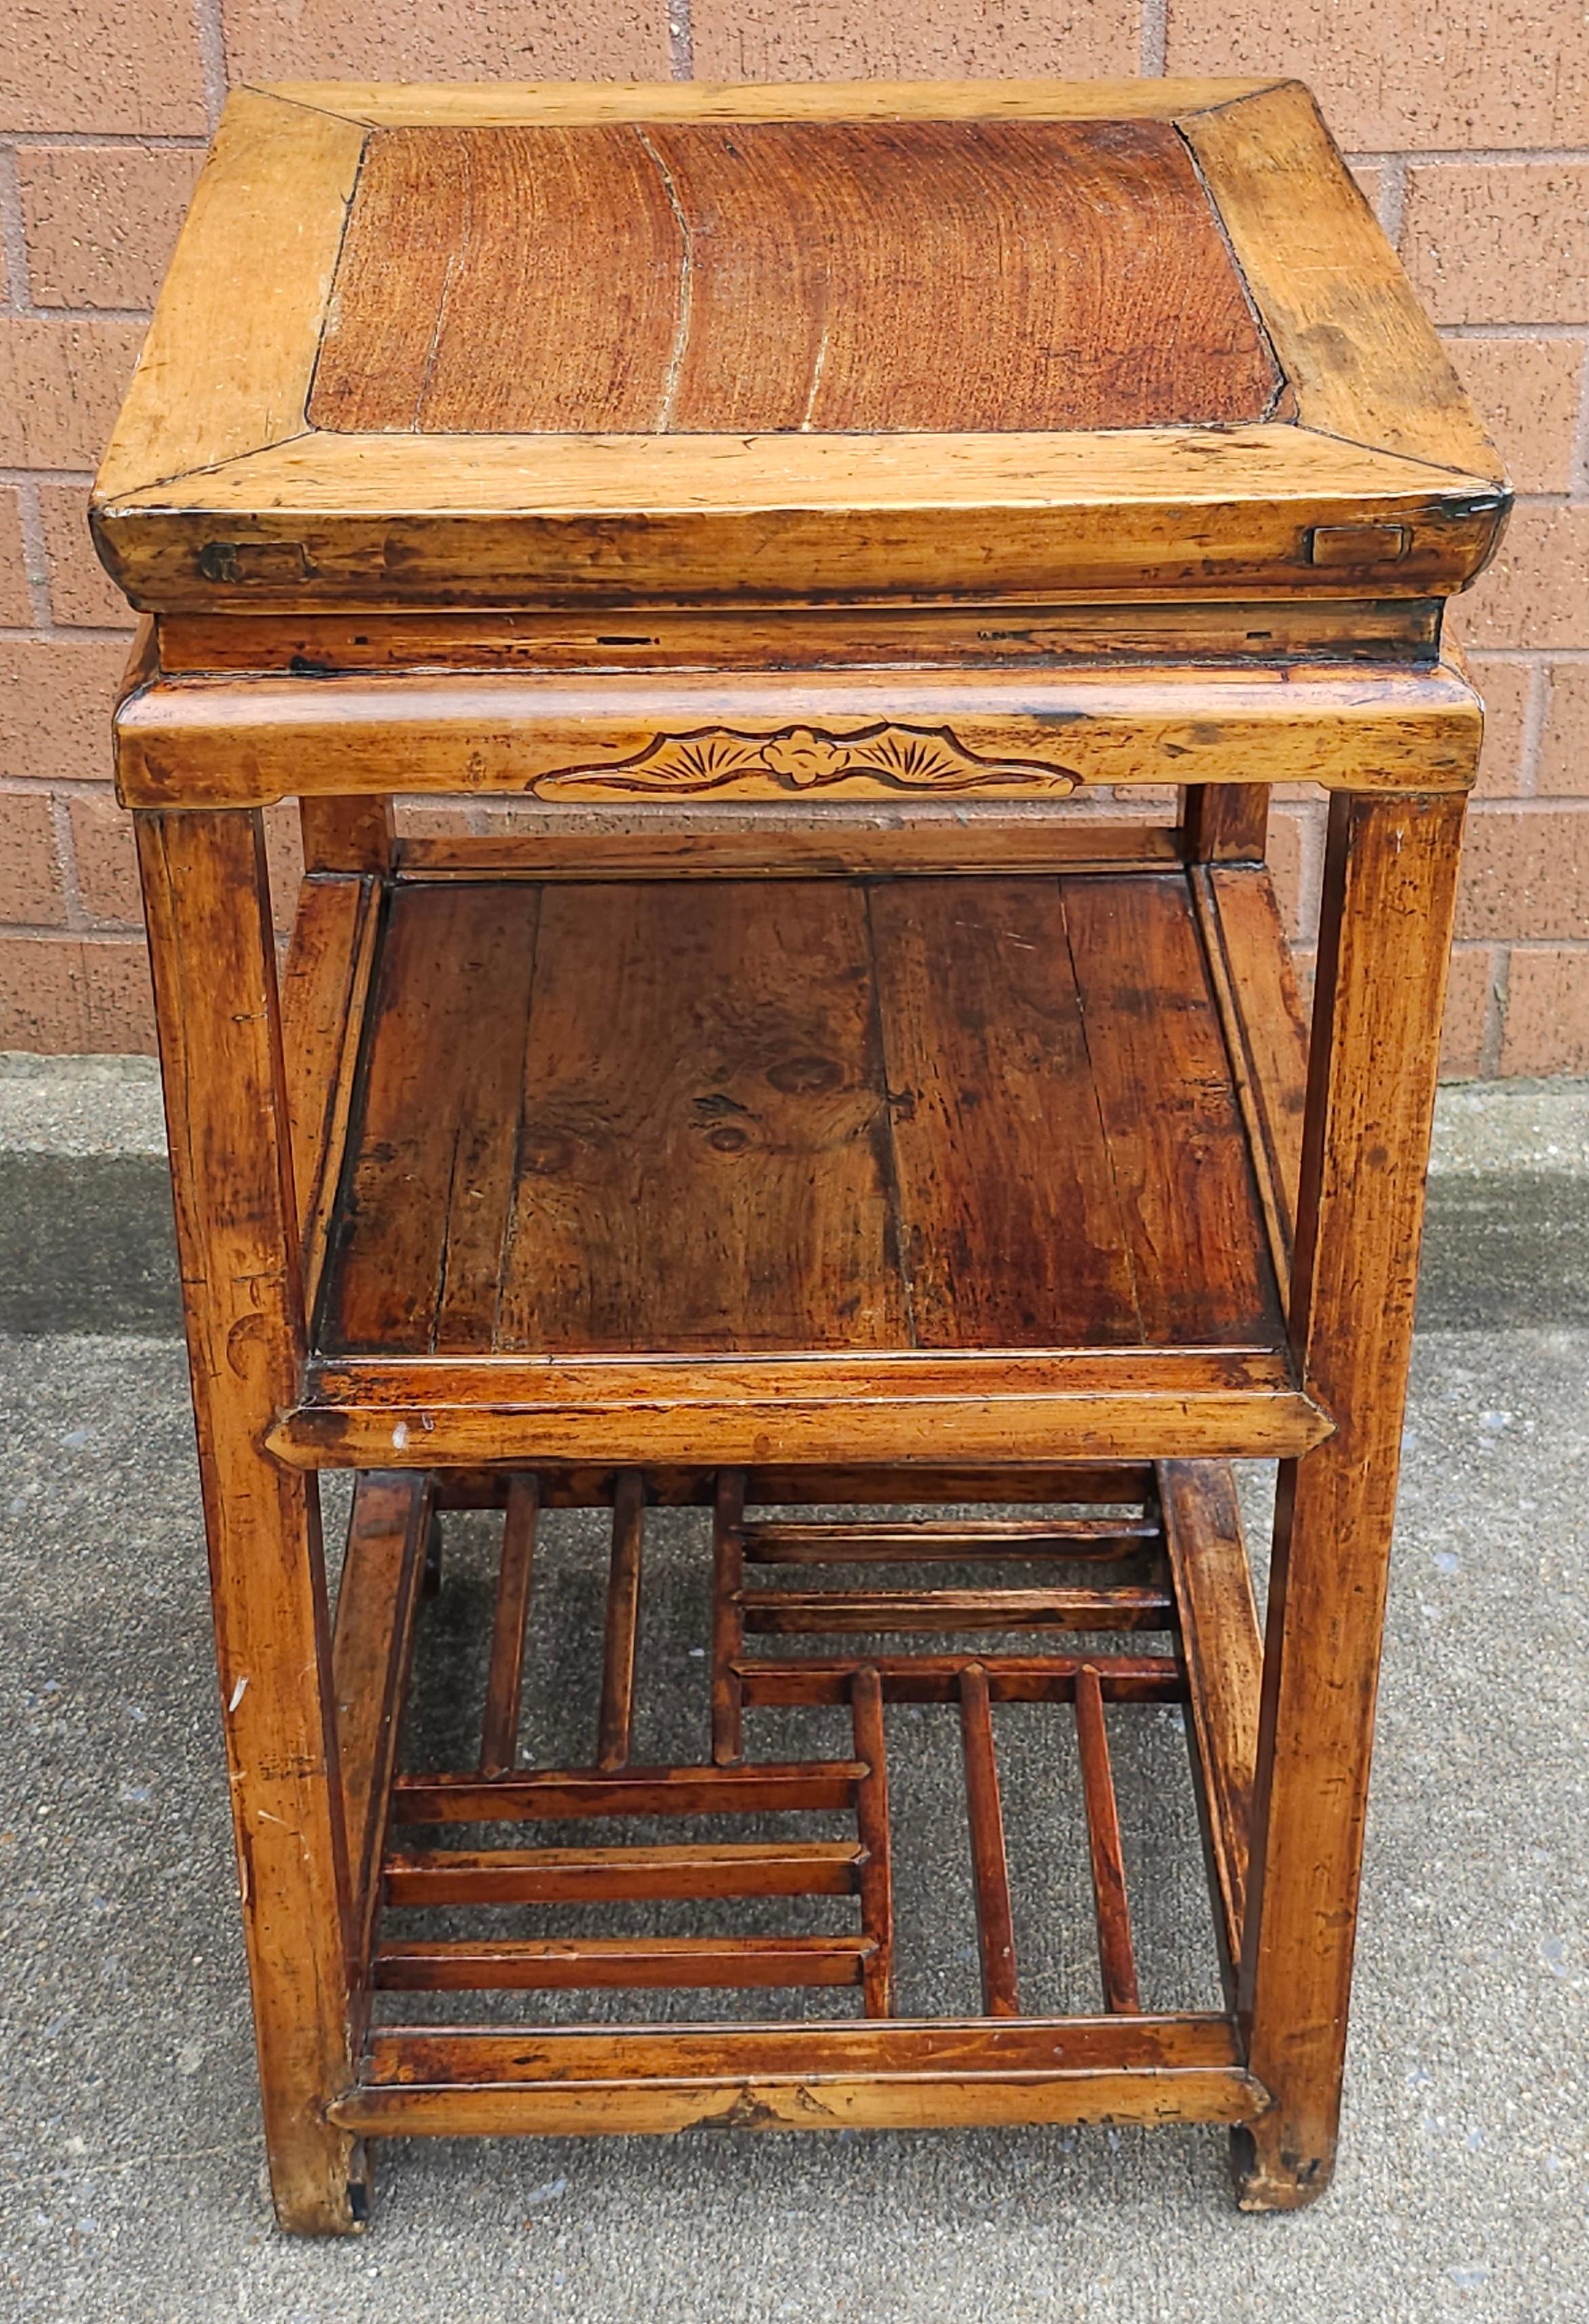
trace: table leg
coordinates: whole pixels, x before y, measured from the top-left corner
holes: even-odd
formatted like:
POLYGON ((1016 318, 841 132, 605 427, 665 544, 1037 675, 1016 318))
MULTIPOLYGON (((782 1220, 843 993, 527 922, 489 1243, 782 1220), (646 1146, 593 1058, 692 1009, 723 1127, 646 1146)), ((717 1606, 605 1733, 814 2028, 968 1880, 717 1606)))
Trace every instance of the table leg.
POLYGON ((1269 1605, 1240 2002, 1253 2072, 1274 2097, 1270 2111, 1235 2140, 1238 2196, 1249 2209, 1297 2208, 1328 2185, 1335 2148, 1380 1647, 1412 1324, 1427 1165, 1464 805, 1462 795, 1337 795, 1332 798, 1292 1299, 1292 1336, 1307 1388, 1334 1416, 1335 1434, 1281 1472, 1269 1605))
POLYGON ((282 2224, 300 2231, 349 2231, 364 2213, 363 2163, 353 2140, 326 2122, 325 2106, 350 2084, 348 1894, 318 1490, 313 1477, 282 1467, 263 1449, 265 1428, 297 1392, 303 1331, 273 930, 260 816, 254 812, 140 813, 137 826, 170 1138, 180 1256, 209 1554, 224 1724, 273 2190, 282 2224))

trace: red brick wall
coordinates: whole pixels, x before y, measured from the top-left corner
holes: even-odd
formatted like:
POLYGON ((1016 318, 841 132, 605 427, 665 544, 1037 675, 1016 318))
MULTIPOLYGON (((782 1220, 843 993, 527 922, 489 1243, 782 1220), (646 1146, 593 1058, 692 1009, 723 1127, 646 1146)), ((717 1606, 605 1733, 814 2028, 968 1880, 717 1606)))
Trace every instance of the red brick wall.
MULTIPOLYGON (((228 78, 300 75, 762 78, 881 75, 1294 72, 1313 84, 1510 463, 1521 499, 1503 556, 1456 616, 1491 709, 1490 737, 1471 832, 1447 1032, 1447 1069, 1455 1074, 1589 1073, 1589 14, 1579 0, 1454 0, 1435 13, 1400 0, 1294 0, 1287 9, 1214 0, 1056 0, 1031 9, 981 0, 17 0, 0 45, 0 1047, 77 1049, 144 1047, 150 1024, 128 840, 106 787, 106 703, 125 653, 125 608, 95 564, 82 528, 87 481, 115 408, 190 183, 228 78)), ((1317 805, 1278 802, 1272 852, 1304 939, 1321 855, 1317 805)))

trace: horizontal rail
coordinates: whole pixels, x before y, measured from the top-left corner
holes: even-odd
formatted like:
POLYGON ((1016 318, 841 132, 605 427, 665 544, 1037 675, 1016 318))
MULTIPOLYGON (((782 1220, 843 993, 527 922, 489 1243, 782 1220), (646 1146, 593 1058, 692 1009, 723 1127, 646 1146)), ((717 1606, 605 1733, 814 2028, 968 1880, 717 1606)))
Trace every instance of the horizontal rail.
POLYGON ((1245 2070, 1233 2022, 1222 2015, 695 2026, 685 2028, 380 2029, 372 2034, 364 2082, 328 2109, 341 2126, 372 2135, 676 2131, 694 2126, 823 2127, 1086 2122, 1251 2122, 1269 2103, 1267 2091, 1245 2070))
POLYGON ((613 1772, 598 1770, 548 1771, 487 1781, 467 1774, 399 1777, 393 1789, 393 1821, 399 1823, 573 1820, 599 1816, 707 1815, 845 1808, 854 1803, 855 1786, 867 1771, 863 1762, 834 1761, 721 1767, 633 1767, 613 1772))
POLYGON ((1110 1590, 1067 1590, 797 1591, 744 1590, 740 1597, 747 1631, 761 1634, 908 1634, 1046 1628, 1088 1631, 1168 1628, 1174 1603, 1167 1592, 1156 1589, 1122 1587, 1110 1590))
POLYGON ((873 1941, 866 1937, 800 1935, 785 1937, 711 1937, 390 1941, 377 1946, 373 1961, 374 1982, 380 1989, 409 1991, 619 1988, 655 1989, 798 1987, 860 1984, 873 1941))
POLYGON ((772 1895, 855 1894, 865 1852, 858 1843, 818 1841, 494 1851, 407 1851, 392 1854, 383 1866, 386 1900, 393 1906, 505 1904, 573 1904, 626 1900, 736 1898, 772 1895))
POLYGON ((1077 1674, 1086 1665, 1097 1670, 1105 1695, 1116 1700, 1180 1702, 1187 1695, 1186 1679, 1178 1661, 1171 1655, 1114 1656, 982 1655, 966 1655, 743 1659, 734 1665, 747 1705, 758 1707, 842 1704, 848 1700, 852 1679, 862 1667, 876 1670, 886 1700, 908 1703, 952 1703, 957 1701, 960 1674, 974 1662, 985 1672, 992 1701, 1066 1702, 1073 1700, 1077 1674))
POLYGON ((751 1562, 773 1564, 958 1562, 1110 1559, 1162 1539, 1161 1527, 1152 1519, 922 1520, 899 1524, 855 1524, 759 1521, 743 1528, 744 1552, 751 1562))

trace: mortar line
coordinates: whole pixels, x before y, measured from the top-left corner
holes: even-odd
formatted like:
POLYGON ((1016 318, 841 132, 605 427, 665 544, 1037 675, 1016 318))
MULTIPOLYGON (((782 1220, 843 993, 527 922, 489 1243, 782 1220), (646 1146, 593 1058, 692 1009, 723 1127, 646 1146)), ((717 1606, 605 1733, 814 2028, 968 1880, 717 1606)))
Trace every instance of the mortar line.
POLYGON ((211 135, 216 130, 227 91, 228 75, 224 10, 224 0, 193 0, 194 19, 199 40, 207 112, 211 135))
POLYGON ((1141 28, 1141 70, 1145 77, 1164 77, 1167 68, 1168 21, 1168 0, 1142 0, 1141 28))
POLYGON ((0 141, 0 247, 4 252, 6 278, 5 313, 28 317, 37 312, 31 302, 31 269, 28 256, 22 195, 14 147, 9 140, 0 141))

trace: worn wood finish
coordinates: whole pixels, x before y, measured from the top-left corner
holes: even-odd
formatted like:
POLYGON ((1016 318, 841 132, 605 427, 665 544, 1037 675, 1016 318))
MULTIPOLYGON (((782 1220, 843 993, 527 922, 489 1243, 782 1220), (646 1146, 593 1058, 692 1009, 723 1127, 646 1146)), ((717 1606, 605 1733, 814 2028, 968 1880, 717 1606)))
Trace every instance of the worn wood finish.
POLYGON ((745 1627, 752 1634, 812 1635, 961 1632, 993 1628, 1128 1629, 1165 1628, 1171 1600, 1161 1590, 1122 1586, 1108 1590, 1003 1588, 991 1591, 936 1588, 929 1591, 750 1590, 741 1593, 745 1627))
POLYGON ((1036 677, 915 672, 907 682, 874 671, 751 678, 581 680, 493 674, 325 678, 312 687, 274 678, 153 681, 125 697, 116 713, 117 790, 129 806, 266 804, 287 794, 503 791, 583 803, 660 803, 701 798, 784 800, 813 791, 897 801, 903 796, 1066 798, 1081 787, 1248 781, 1257 763, 1273 779, 1353 787, 1372 768, 1366 788, 1470 788, 1483 719, 1476 696, 1447 665, 1353 674, 1314 664, 1291 670, 1205 667, 1075 670, 1036 677))
POLYGON ((1265 858, 1270 803, 1268 787, 1256 783, 1243 786, 1212 784, 1188 788, 1183 798, 1183 831, 1188 860, 1197 862, 1237 862, 1260 865, 1265 858))
POLYGON ((857 1874, 864 1929, 871 1948, 863 1963, 864 2006, 868 2017, 889 2017, 893 2010, 894 1938, 892 1847, 882 1686, 874 1668, 857 1670, 849 1684, 854 1741, 856 1757, 864 1761, 868 1771, 855 1787, 855 1810, 861 1853, 857 1874))
POLYGON ((393 1815, 397 1823, 562 1821, 605 1815, 711 1814, 848 1807, 866 1770, 864 1762, 769 1763, 723 1768, 628 1767, 621 1770, 543 1771, 486 1781, 471 1775, 399 1776, 393 1786, 393 1815))
POLYGON ((1306 1375, 1335 1414, 1336 1433, 1315 1456, 1282 1471, 1270 1579, 1241 1988, 1253 2066, 1276 2100, 1237 2158, 1241 2199, 1250 2209, 1286 2208, 1312 2200, 1329 2181, 1335 2146, 1379 1655, 1462 816, 1461 802, 1419 798, 1337 802, 1330 821, 1291 1321, 1306 1375))
POLYGON ((1076 662, 1255 659, 1265 664, 1344 657, 1355 661, 1433 659, 1437 646, 1439 605, 1435 600, 1396 599, 1162 604, 1050 605, 778 607, 737 604, 709 613, 654 609, 642 620, 513 611, 488 613, 386 611, 378 622, 323 610, 300 615, 174 614, 161 619, 157 668, 168 676, 244 672, 322 677, 340 672, 400 672, 408 669, 514 669, 612 673, 636 669, 731 671, 770 668, 1051 666, 1076 662))
POLYGON ((1076 1675, 1074 1702, 1077 1743, 1081 1767, 1104 2004, 1113 2014, 1136 2014, 1141 2008, 1117 1806, 1098 1671, 1088 1663, 1076 1675))
POLYGON ((1076 1355, 886 1356, 869 1362, 834 1355, 817 1363, 773 1359, 630 1360, 558 1363, 547 1360, 343 1360, 309 1365, 307 1400, 288 1410, 269 1432, 270 1450, 288 1464, 309 1468, 598 1462, 629 1466, 655 1458, 676 1464, 826 1462, 882 1464, 915 1447, 928 1463, 1154 1459, 1171 1443, 1189 1457, 1257 1459, 1300 1455, 1329 1434, 1330 1418, 1297 1388, 1285 1355, 1129 1349, 1076 1355))
POLYGON ((393 868, 395 853, 395 822, 391 798, 365 796, 341 798, 330 796, 310 796, 300 800, 300 816, 307 872, 388 874, 393 868))
POLYGON ((378 1900, 380 1863, 410 1673, 427 1531, 433 1512, 429 1478, 398 1472, 365 1472, 356 1489, 337 1600, 331 1655, 345 1828, 349 1862, 352 1951, 360 1970, 367 1956, 378 1900))
POLYGON ((916 1518, 894 1526, 877 1521, 853 1527, 836 1521, 815 1523, 758 1520, 742 1528, 744 1558, 757 1563, 798 1564, 956 1561, 1111 1561, 1162 1537, 1157 1519, 941 1519, 916 1518))
POLYGON ((313 1310, 331 1225, 337 1167, 346 1133, 358 1049, 378 937, 381 898, 373 881, 311 878, 303 883, 281 988, 283 1050, 300 1256, 307 1313, 313 1310))
POLYGON ((325 2121, 324 2106, 351 2084, 349 1948, 351 1907, 318 1492, 313 1480, 274 1462, 262 1440, 274 1413, 293 1397, 302 1351, 302 1295, 268 877, 258 816, 234 814, 140 817, 137 832, 162 1057, 180 1257, 209 1554, 223 1717, 273 2193, 282 2223, 304 2231, 347 2232, 357 2224, 351 2184, 361 2173, 350 2135, 325 2121))
POLYGON ((787 1841, 781 1842, 676 1843, 627 1848, 402 1851, 388 1857, 382 1870, 387 1901, 397 1907, 513 1904, 578 1904, 631 1900, 733 1898, 806 1895, 853 1895, 861 1886, 866 1848, 863 1842, 787 1841))
POLYGON ((604 1771, 620 1770, 629 1762, 640 1598, 644 1500, 643 1480, 637 1471, 622 1477, 614 1491, 613 1532, 606 1601, 596 1764, 604 1771))
POLYGON ((1166 122, 823 123, 532 125, 384 130, 371 139, 353 205, 309 410, 311 426, 351 432, 677 433, 1050 430, 1257 421, 1270 416, 1281 381, 1184 141, 1166 122), (608 254, 601 270, 587 263, 593 237, 608 254))
MULTIPOLYGON (((1146 1465, 1005 1464, 979 1468, 947 1468, 940 1464, 840 1469, 812 1465, 789 1469, 764 1467, 745 1471, 747 1503, 759 1507, 816 1506, 893 1507, 916 1502, 1067 1505, 1098 1505, 1121 1513, 1154 1499, 1154 1471, 1146 1465)), ((610 1506, 616 1475, 602 1469, 547 1465, 539 1471, 543 1508, 601 1508, 610 1506)), ((713 1466, 683 1469, 647 1465, 647 1490, 652 1506, 711 1507, 716 1501, 723 1471, 713 1466)), ((443 1508, 500 1508, 505 1506, 508 1475, 493 1470, 448 1470, 436 1480, 438 1505, 443 1508)))
POLYGON ((743 1688, 734 1665, 744 1648, 744 1624, 741 1600, 746 1551, 744 1521, 745 1479, 743 1470, 723 1470, 716 1481, 713 1530, 713 1630, 711 1648, 712 1724, 712 1757, 717 1765, 732 1765, 743 1757, 743 1688))
POLYGON ((374 1981, 381 1989, 411 1991, 515 1989, 801 1987, 861 1984, 872 1941, 867 1938, 798 1936, 771 1937, 613 1939, 387 1940, 377 1946, 373 1963, 374 1981))
POLYGON ((1261 1648, 1239 1508, 1230 1471, 1215 1465, 1169 1461, 1159 1465, 1159 1492, 1182 1654, 1187 1669, 1188 1736, 1213 1875, 1212 1893, 1227 1975, 1239 1963, 1246 1907, 1253 1773, 1256 1759, 1261 1648))
POLYGON ((858 1670, 869 1668, 876 1674, 887 1702, 923 1704, 957 1702, 961 1674, 974 1663, 983 1671, 993 1702, 1066 1702, 1073 1701, 1076 1678, 1083 1667, 1094 1667, 1107 1699, 1132 1702, 1182 1701, 1186 1683, 1176 1658, 1168 1655, 1102 1655, 990 1653, 880 1655, 870 1648, 862 1655, 846 1658, 801 1655, 798 1660, 744 1659, 735 1665, 746 1707, 838 1704, 845 1702, 858 1670))
POLYGON ((991 2019, 1021 2015, 1005 1840, 991 1714, 991 1699, 987 1674, 980 1662, 970 1662, 958 1674, 958 1694, 984 2013, 991 2019))
POLYGON ((1174 828, 1138 819, 1113 825, 1096 817, 1061 819, 1041 807, 850 805, 832 800, 818 820, 799 810, 669 805, 638 823, 621 810, 557 807, 539 811, 543 827, 503 838, 415 836, 399 845, 398 876, 417 881, 441 879, 688 879, 695 881, 917 874, 981 876, 991 872, 1048 873, 1164 869, 1184 860, 1174 828))
POLYGON ((1283 1333, 1232 1074, 1183 877, 1067 879, 601 884, 403 887, 391 899, 358 1118, 319 1339, 328 1355, 717 1356, 805 1352, 1280 1346, 1283 1333))
POLYGON ((531 1588, 533 1559, 540 1504, 538 1480, 531 1474, 521 1474, 510 1481, 499 1572, 483 1726, 479 1773, 487 1777, 511 1773, 517 1764, 522 1703, 525 1632, 531 1588))
POLYGON ((1289 1285, 1300 1167, 1308 1046, 1307 1025, 1271 884, 1264 873, 1215 865, 1193 879, 1193 892, 1270 1232, 1271 1259, 1281 1287, 1289 1285))
POLYGON ((1503 466, 1460 388, 1454 368, 1304 86, 1289 80, 1229 107, 1210 109, 1183 124, 1295 396, 1302 424, 1499 482, 1503 466))

